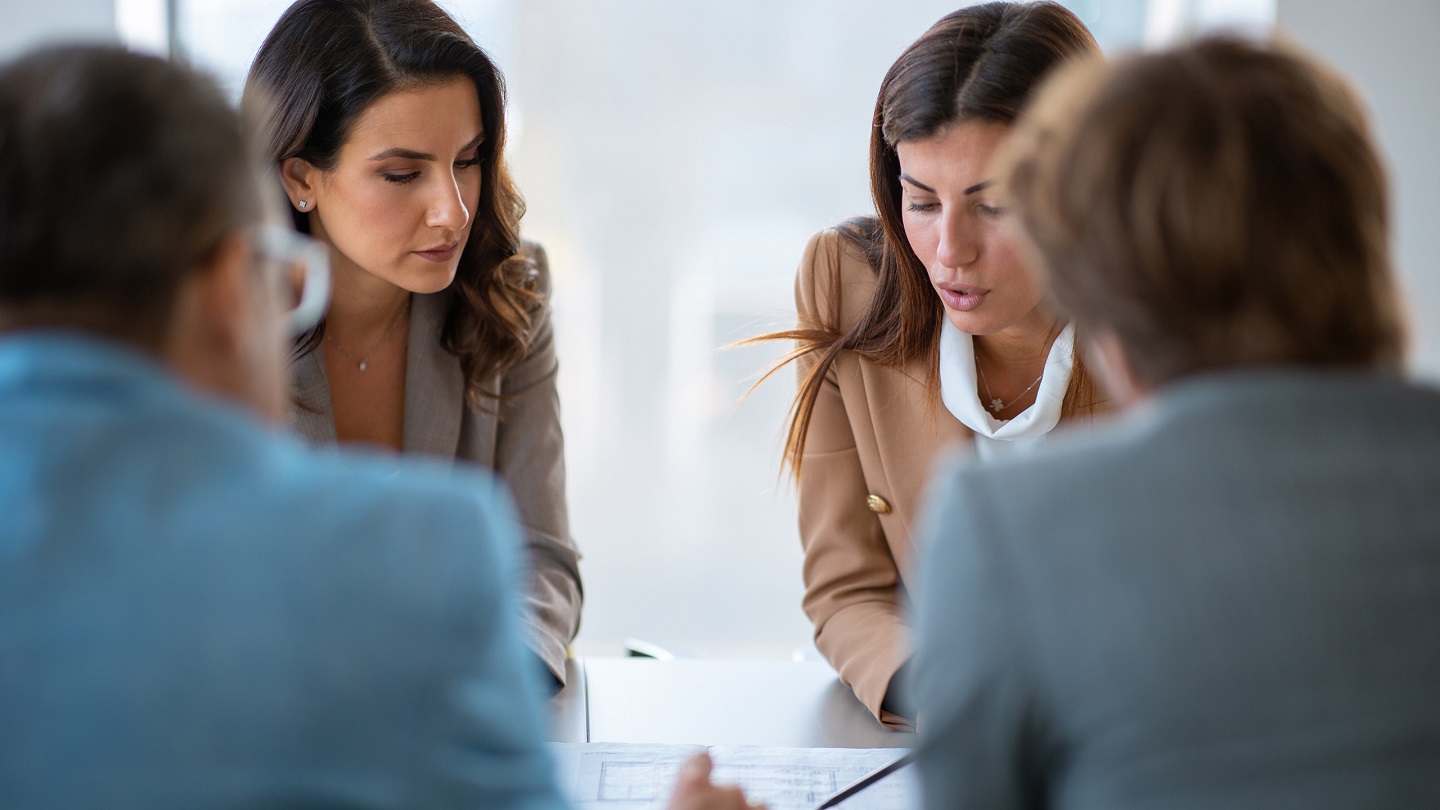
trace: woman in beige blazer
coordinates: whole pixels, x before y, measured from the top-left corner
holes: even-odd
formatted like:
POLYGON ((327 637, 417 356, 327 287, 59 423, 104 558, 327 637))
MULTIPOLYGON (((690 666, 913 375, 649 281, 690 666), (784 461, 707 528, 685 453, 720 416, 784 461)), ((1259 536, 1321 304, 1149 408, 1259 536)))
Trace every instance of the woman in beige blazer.
POLYGON ((523 206, 503 163, 505 127, 502 81, 497 68, 452 19, 428 0, 317 2, 302 0, 288 9, 261 47, 248 78, 244 102, 265 116, 271 152, 299 229, 329 244, 335 289, 325 320, 296 345, 294 429, 314 443, 360 443, 486 466, 502 477, 514 497, 528 545, 529 583, 525 617, 529 644, 559 685, 564 682, 566 650, 578 629, 582 599, 577 550, 569 534, 553 333, 549 305, 550 277, 543 251, 517 238, 523 206))
POLYGON ((1040 281, 1021 263, 1019 243, 1004 210, 1003 190, 991 183, 990 164, 1030 92, 1048 70, 1068 58, 1098 56, 1098 48, 1081 22, 1057 3, 994 3, 962 9, 944 18, 905 52, 887 73, 876 108, 871 151, 871 181, 878 217, 856 220, 814 236, 806 250, 796 280, 798 328, 780 335, 796 340, 800 382, 785 454, 798 480, 806 612, 814 623, 816 644, 863 703, 887 726, 906 727, 912 717, 898 677, 912 650, 905 604, 914 553, 912 538, 924 484, 939 451, 949 446, 968 446, 982 458, 1026 450, 1063 420, 1089 416, 1096 406, 1095 388, 1074 350, 1074 332, 1047 307, 1040 281))

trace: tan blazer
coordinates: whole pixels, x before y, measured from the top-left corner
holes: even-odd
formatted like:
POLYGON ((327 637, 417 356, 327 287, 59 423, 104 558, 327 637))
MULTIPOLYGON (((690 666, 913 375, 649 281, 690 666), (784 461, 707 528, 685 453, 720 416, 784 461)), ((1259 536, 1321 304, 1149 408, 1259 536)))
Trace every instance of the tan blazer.
MULTIPOLYGON (((565 473, 556 378, 558 368, 548 301, 529 352, 521 363, 485 386, 500 399, 487 398, 478 409, 465 404, 464 379, 459 360, 442 348, 439 338, 450 291, 413 296, 407 360, 402 451, 484 465, 499 475, 511 490, 523 525, 531 569, 525 615, 527 642, 562 684, 567 647, 578 631, 583 595, 578 565, 579 552, 570 535, 565 497, 565 473)), ((315 445, 332 445, 337 440, 322 352, 314 350, 293 363, 295 405, 289 421, 293 430, 315 445)), ((545 254, 538 246, 527 245, 537 260, 540 288, 548 299, 550 280, 545 254)))
MULTIPOLYGON (((909 720, 880 709, 892 679, 913 650, 906 591, 913 578, 915 521, 932 470, 946 448, 973 447, 973 434, 943 406, 937 391, 927 390, 927 369, 918 361, 901 369, 878 365, 847 351, 840 354, 830 369, 813 412, 804 448, 799 486, 799 530, 804 551, 804 609, 814 624, 816 645, 863 704, 885 725, 908 729, 909 720)), ((837 324, 845 332, 859 321, 873 294, 877 276, 861 250, 834 228, 815 235, 808 244, 796 278, 796 307, 803 321, 837 324)), ((812 354, 796 362, 802 379, 819 360, 812 354)), ((1092 401, 1085 410, 1104 407, 1092 401)))
MULTIPOLYGON (((905 587, 912 579, 914 521, 925 484, 942 449, 972 435, 926 388, 926 370, 921 362, 902 369, 877 365, 847 350, 832 365, 814 409, 804 449, 798 492, 800 537, 803 545, 804 609, 814 624, 816 645, 861 702, 885 724, 905 728, 907 720, 880 709, 893 675, 912 654, 911 621, 903 608, 905 587)), ((815 235, 807 246, 796 279, 796 307, 803 321, 837 324, 843 332, 856 324, 872 296, 876 276, 862 252, 833 228, 815 235)), ((812 354, 797 362, 802 379, 819 359, 812 354)))

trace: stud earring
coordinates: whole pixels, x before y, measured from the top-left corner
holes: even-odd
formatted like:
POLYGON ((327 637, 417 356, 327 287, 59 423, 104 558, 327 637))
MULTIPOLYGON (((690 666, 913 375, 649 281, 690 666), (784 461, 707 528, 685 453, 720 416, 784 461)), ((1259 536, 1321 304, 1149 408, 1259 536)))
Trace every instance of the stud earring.
POLYGON ((301 210, 305 210, 308 206, 308 201, 301 200, 298 202, 298 206, 301 210))

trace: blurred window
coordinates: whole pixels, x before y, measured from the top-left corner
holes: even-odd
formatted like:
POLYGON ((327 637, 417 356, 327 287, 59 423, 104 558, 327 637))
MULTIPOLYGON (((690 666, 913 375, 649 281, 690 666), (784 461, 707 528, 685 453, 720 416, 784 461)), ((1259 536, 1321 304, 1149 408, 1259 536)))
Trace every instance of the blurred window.
MULTIPOLYGON (((747 0, 702 4, 652 0, 453 0, 443 3, 502 67, 510 88, 509 157, 529 206, 523 230, 547 247, 553 271, 573 531, 583 551, 587 599, 579 652, 614 653, 626 636, 643 638, 690 654, 773 658, 816 657, 801 607, 800 555, 793 493, 779 471, 779 449, 794 373, 782 373, 740 403, 754 376, 785 347, 719 348, 737 340, 793 324, 792 273, 810 233, 869 211, 867 147, 875 94, 884 71, 905 46, 956 5, 952 0, 747 0)), ((121 0, 170 7, 177 51, 216 74, 237 98, 253 54, 288 2, 281 0, 121 0)), ((1073 7, 1109 51, 1155 44, 1213 24, 1264 25, 1270 0, 1074 0, 1073 7)))

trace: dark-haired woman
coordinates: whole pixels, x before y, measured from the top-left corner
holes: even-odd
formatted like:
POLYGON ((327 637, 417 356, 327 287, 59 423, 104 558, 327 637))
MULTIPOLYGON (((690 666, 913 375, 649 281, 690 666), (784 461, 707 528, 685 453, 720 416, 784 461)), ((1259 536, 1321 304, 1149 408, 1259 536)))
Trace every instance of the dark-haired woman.
POLYGON ((1099 56, 1095 41, 1075 15, 1055 3, 992 3, 963 9, 945 17, 904 52, 885 76, 876 107, 871 149, 871 184, 879 215, 817 234, 808 245, 795 282, 799 328, 777 336, 796 339, 800 383, 788 436, 786 458, 798 478, 800 534, 804 548, 805 609, 814 624, 816 644, 863 703, 885 724, 904 728, 911 717, 898 676, 911 654, 909 621, 904 611, 918 499, 939 449, 966 443, 980 459, 1027 450, 1062 421, 1088 417, 1096 407, 1095 388, 1076 355, 1073 330, 1047 309, 1041 285, 1023 266, 1001 189, 993 183, 989 164, 1032 91, 1050 70, 1067 59, 1099 56))
POLYGON ((324 322, 296 344, 294 429, 315 443, 363 443, 487 466, 507 481, 526 532, 530 569, 526 619, 529 644, 559 684, 563 683, 566 648, 578 629, 582 599, 577 550, 569 534, 556 383, 557 364, 548 302, 549 276, 543 252, 516 235, 523 205, 503 162, 505 127, 502 77, 495 66, 453 20, 428 0, 299 0, 287 10, 261 47, 246 82, 246 102, 265 106, 270 149, 299 228, 330 245, 333 268, 333 299, 324 322))

